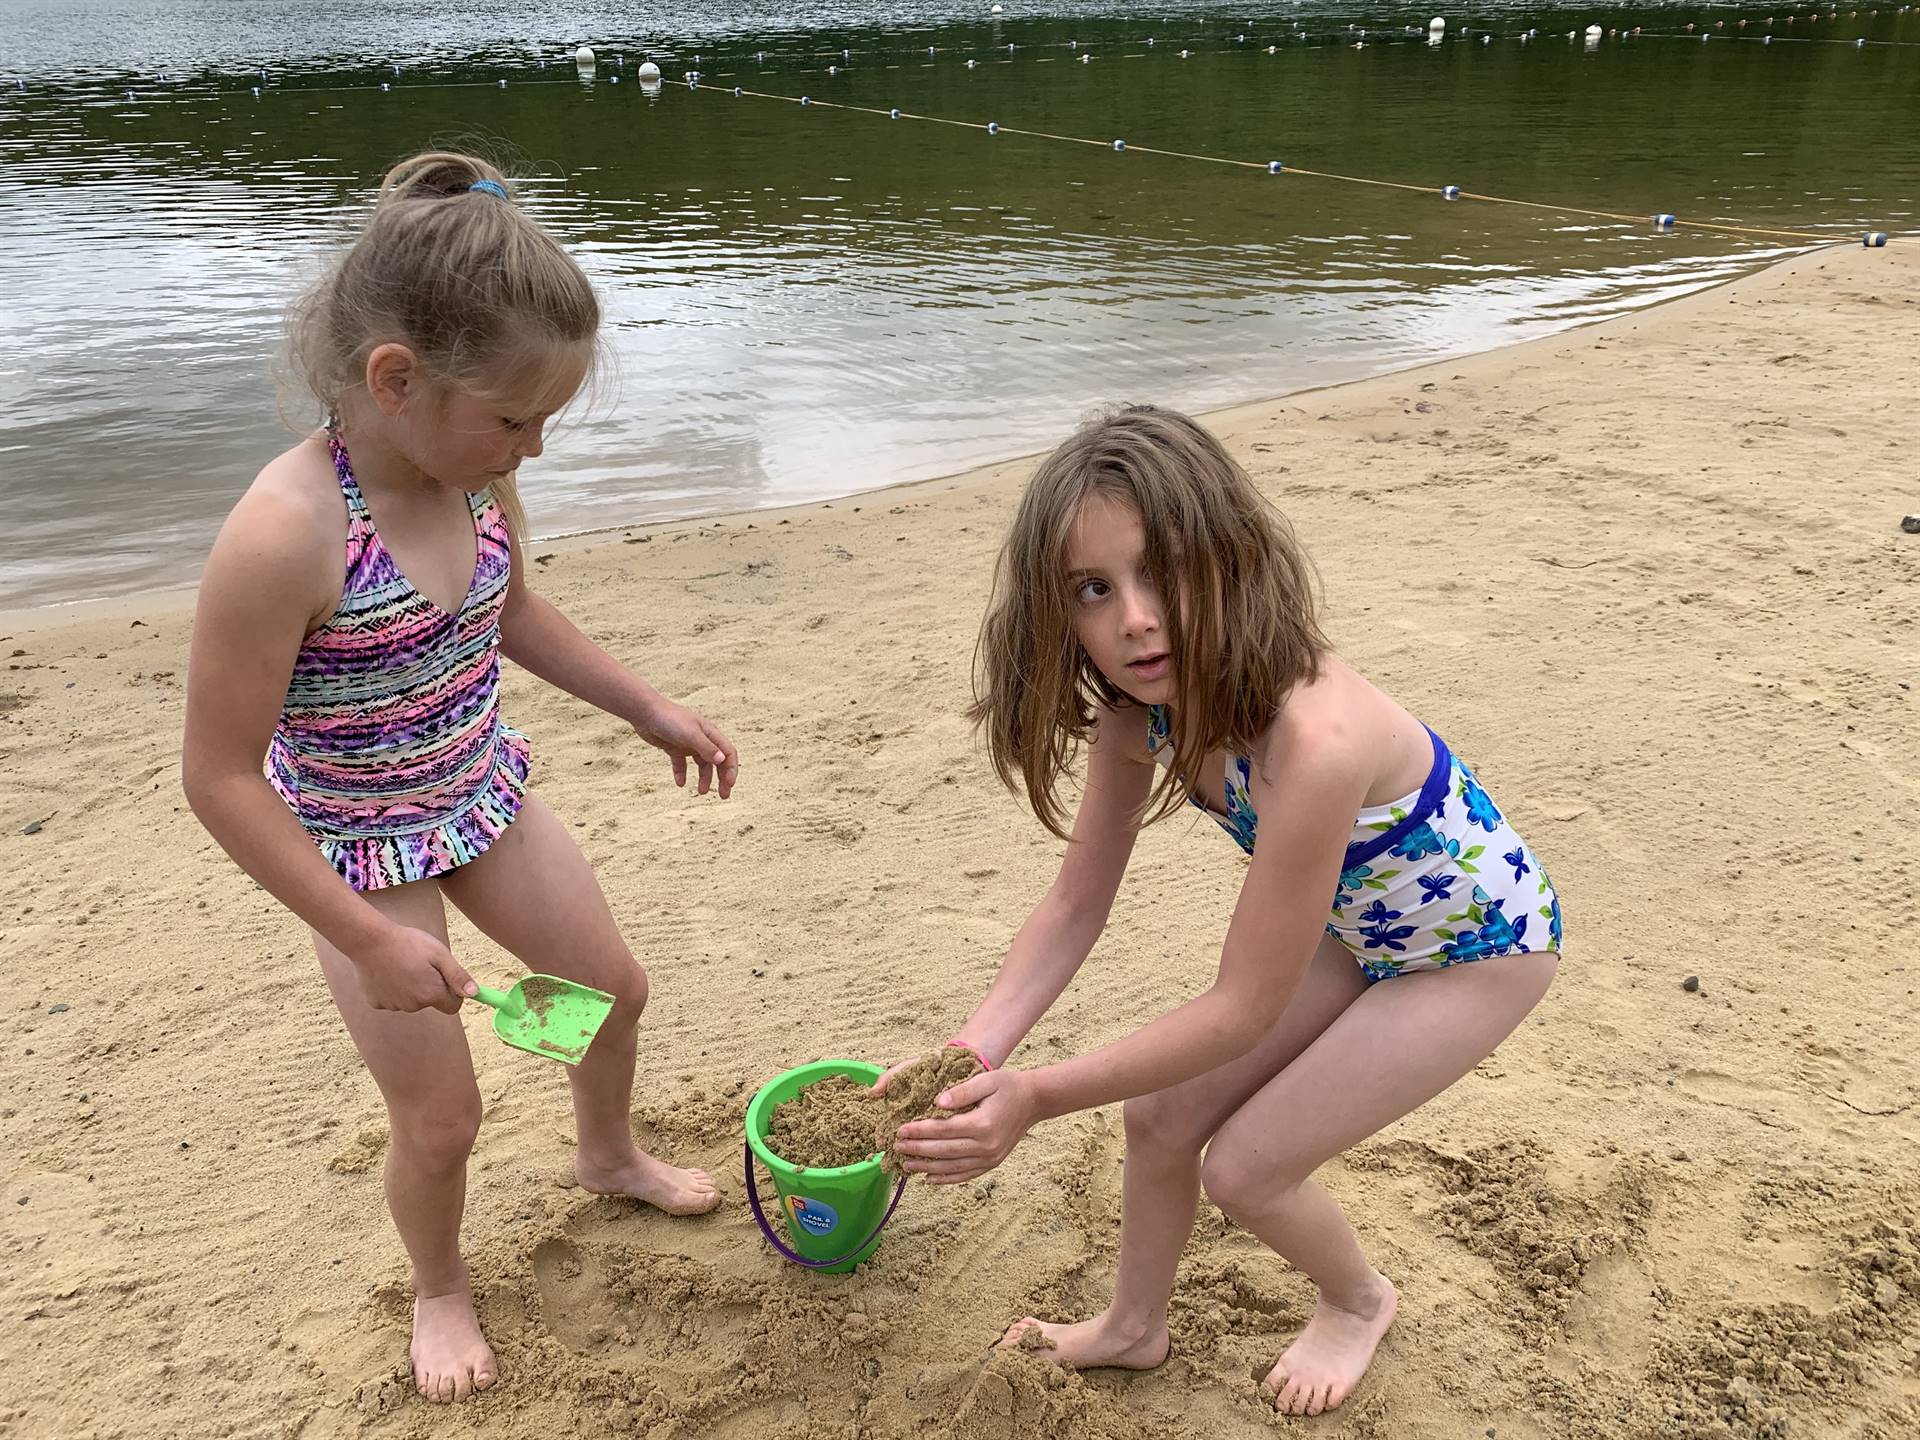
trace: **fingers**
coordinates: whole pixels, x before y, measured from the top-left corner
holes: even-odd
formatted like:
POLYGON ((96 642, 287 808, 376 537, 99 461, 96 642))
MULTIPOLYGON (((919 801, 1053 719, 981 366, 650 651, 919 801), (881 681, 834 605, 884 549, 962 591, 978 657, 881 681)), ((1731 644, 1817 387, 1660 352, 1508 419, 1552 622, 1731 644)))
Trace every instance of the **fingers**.
POLYGON ((1002 1085, 1004 1072, 987 1072, 974 1076, 952 1087, 937 1098, 935 1103, 942 1109, 963 1110, 978 1103, 994 1093, 1002 1085))
POLYGON ((721 799, 728 798, 737 779, 739 766, 737 749, 721 730, 709 723, 703 722, 704 734, 713 747, 713 763, 716 768, 721 799))
POLYGON ((976 1116, 956 1116, 946 1118, 918 1120, 905 1123, 898 1128, 897 1139, 903 1145, 914 1142, 960 1139, 978 1139, 980 1134, 976 1116))
POLYGON ((714 768, 712 762, 705 760, 700 760, 697 765, 698 774, 697 793, 703 795, 708 793, 712 787, 714 768))
POLYGON ((993 1167, 988 1157, 974 1157, 969 1159, 945 1161, 920 1161, 906 1167, 910 1172, 922 1174, 931 1184, 957 1184, 973 1179, 988 1172, 993 1167))
POLYGON ((912 1062, 907 1060, 888 1067, 874 1083, 873 1091, 876 1095, 885 1093, 895 1075, 912 1062))
POLYGON ((898 1153, 905 1156, 932 1159, 953 1159, 981 1153, 981 1145, 979 1140, 971 1138, 898 1141, 895 1147, 898 1153))
POLYGON ((684 788, 687 777, 687 764, 685 756, 676 754, 672 757, 671 766, 676 786, 684 788))

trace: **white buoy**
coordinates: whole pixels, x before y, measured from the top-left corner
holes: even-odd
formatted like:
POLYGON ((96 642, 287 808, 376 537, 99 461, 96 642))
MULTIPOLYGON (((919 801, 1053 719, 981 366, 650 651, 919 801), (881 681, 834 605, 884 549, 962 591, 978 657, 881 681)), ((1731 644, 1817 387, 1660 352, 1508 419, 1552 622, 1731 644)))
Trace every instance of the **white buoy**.
POLYGON ((1268 173, 1275 175, 1283 173, 1284 166, 1282 162, 1276 160, 1268 162, 1268 173))
POLYGON ((1670 213, 1661 213, 1652 217, 1655 228, 1663 231, 1672 229, 1676 222, 1677 217, 1670 213))
POLYGON ((1603 33, 1602 27, 1597 24, 1591 24, 1586 29, 1585 34, 1588 39, 1597 39, 1601 37, 1603 33))
POLYGON ((987 133, 990 137, 995 136, 999 133, 999 126, 997 122, 988 122, 986 129, 987 133))
POLYGON ((837 75, 838 67, 834 65, 830 65, 828 69, 829 76, 833 76, 837 75))
POLYGON ((1863 246, 1867 248, 1882 248, 1888 243, 1888 236, 1886 232, 1870 231, 1863 235, 1863 246))
POLYGON ((1125 151, 1126 145, 1124 139, 1116 139, 1112 142, 1113 148, 1116 152, 1125 151))
POLYGON ((385 82, 383 81, 380 88, 383 93, 389 93, 391 88, 390 82, 385 82))
POLYGON ((576 49, 573 57, 577 65, 584 67, 593 67, 596 60, 595 53, 591 47, 583 44, 576 49))
POLYGON ((1446 28, 1446 22, 1444 18, 1436 16, 1429 21, 1428 30, 1432 32, 1443 32, 1446 28))
POLYGON ((1449 201, 1457 201, 1461 194, 1459 186, 1450 184, 1442 187, 1441 192, 1443 198, 1449 201))
POLYGON ((977 61, 971 58, 969 58, 966 63, 966 68, 971 69, 976 68, 977 61))
POLYGON ((1089 63, 1092 58, 1090 54, 1083 54, 1079 57, 1082 64, 1089 63))
POLYGON ((636 72, 637 76, 642 82, 657 81, 661 78, 662 73, 659 67, 652 61, 646 61, 641 64, 636 72))
POLYGON ((1003 6, 999 4, 994 4, 991 8, 991 14, 995 15, 999 15, 1003 13, 1003 6))

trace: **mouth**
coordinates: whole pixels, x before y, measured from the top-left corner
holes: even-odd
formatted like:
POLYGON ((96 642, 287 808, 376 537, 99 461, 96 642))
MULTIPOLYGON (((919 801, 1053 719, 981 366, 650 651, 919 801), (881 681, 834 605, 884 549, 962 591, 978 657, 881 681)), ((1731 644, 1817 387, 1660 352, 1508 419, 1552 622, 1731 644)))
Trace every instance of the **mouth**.
POLYGON ((1139 680, 1152 680, 1162 678, 1170 670, 1170 655, 1166 652, 1155 652, 1127 662, 1127 670, 1139 680))

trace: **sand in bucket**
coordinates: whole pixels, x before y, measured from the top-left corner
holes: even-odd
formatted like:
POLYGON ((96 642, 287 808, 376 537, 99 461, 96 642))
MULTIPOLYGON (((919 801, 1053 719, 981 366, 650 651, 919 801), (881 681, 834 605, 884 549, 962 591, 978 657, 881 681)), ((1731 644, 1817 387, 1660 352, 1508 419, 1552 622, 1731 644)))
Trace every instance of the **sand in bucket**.
POLYGON ((820 1061, 785 1072, 762 1087, 748 1107, 746 1177, 749 1199, 764 1235, 789 1261, 829 1273, 848 1272, 871 1256, 904 1186, 904 1173, 888 1198, 887 1171, 899 1172, 899 1160, 893 1149, 896 1128, 907 1121, 946 1113, 931 1103, 943 1090, 981 1069, 975 1056, 956 1047, 944 1047, 904 1067, 881 1097, 870 1090, 882 1067, 856 1061, 820 1061), (753 1169, 756 1157, 773 1178, 792 1245, 782 1242, 761 1211, 753 1169))

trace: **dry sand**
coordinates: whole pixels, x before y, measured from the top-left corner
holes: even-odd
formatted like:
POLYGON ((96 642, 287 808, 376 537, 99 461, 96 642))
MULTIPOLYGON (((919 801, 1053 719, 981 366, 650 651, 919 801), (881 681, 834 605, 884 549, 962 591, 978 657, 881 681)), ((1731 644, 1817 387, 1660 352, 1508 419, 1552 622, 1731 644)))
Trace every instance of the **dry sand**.
MULTIPOLYGON (((741 1208, 742 1106, 761 1078, 819 1054, 895 1060, 951 1035, 1052 872, 1058 847, 990 778, 959 714, 991 557, 1027 462, 824 506, 538 548, 532 578, 615 653, 726 724, 746 759, 728 805, 673 790, 664 763, 606 718, 513 673, 509 714, 534 736, 538 787, 573 825, 653 979, 634 1122, 646 1144, 735 1180, 719 1213, 680 1221, 573 1188, 562 1069, 495 1045, 469 1011, 485 1106, 466 1225, 481 1308, 506 1376, 485 1398, 450 1413, 408 1396, 405 1268, 381 1202, 382 1107, 329 1006, 303 930, 237 872, 188 815, 175 780, 188 616, 181 599, 0 619, 0 952, 16 1029, 0 1053, 0 1434, 37 1437, 286 1436, 1193 1437, 1908 1437, 1920 1432, 1920 1066, 1915 1044, 1914 722, 1920 538, 1899 533, 1920 451, 1920 256, 1910 247, 1821 252, 1671 307, 1487 356, 1225 413, 1215 423, 1297 525, 1325 571, 1337 644, 1469 757, 1552 867, 1566 902, 1571 953, 1538 1016, 1454 1090, 1323 1172, 1405 1300, 1371 1377, 1343 1411, 1312 1422, 1272 1418, 1255 1385, 1311 1304, 1306 1280, 1206 1208, 1178 1279, 1172 1362, 1150 1376, 1066 1375, 1039 1356, 981 1356, 1011 1318, 1087 1314, 1110 1293, 1122 1145, 1116 1109, 1041 1126, 985 1187, 914 1188, 871 1265, 847 1278, 807 1275, 772 1258, 741 1208)), ((1095 1047, 1207 984, 1240 872, 1231 843, 1196 816, 1144 836, 1106 940, 1015 1063, 1095 1047)), ((498 982, 515 969, 460 924, 467 963, 498 982)))

